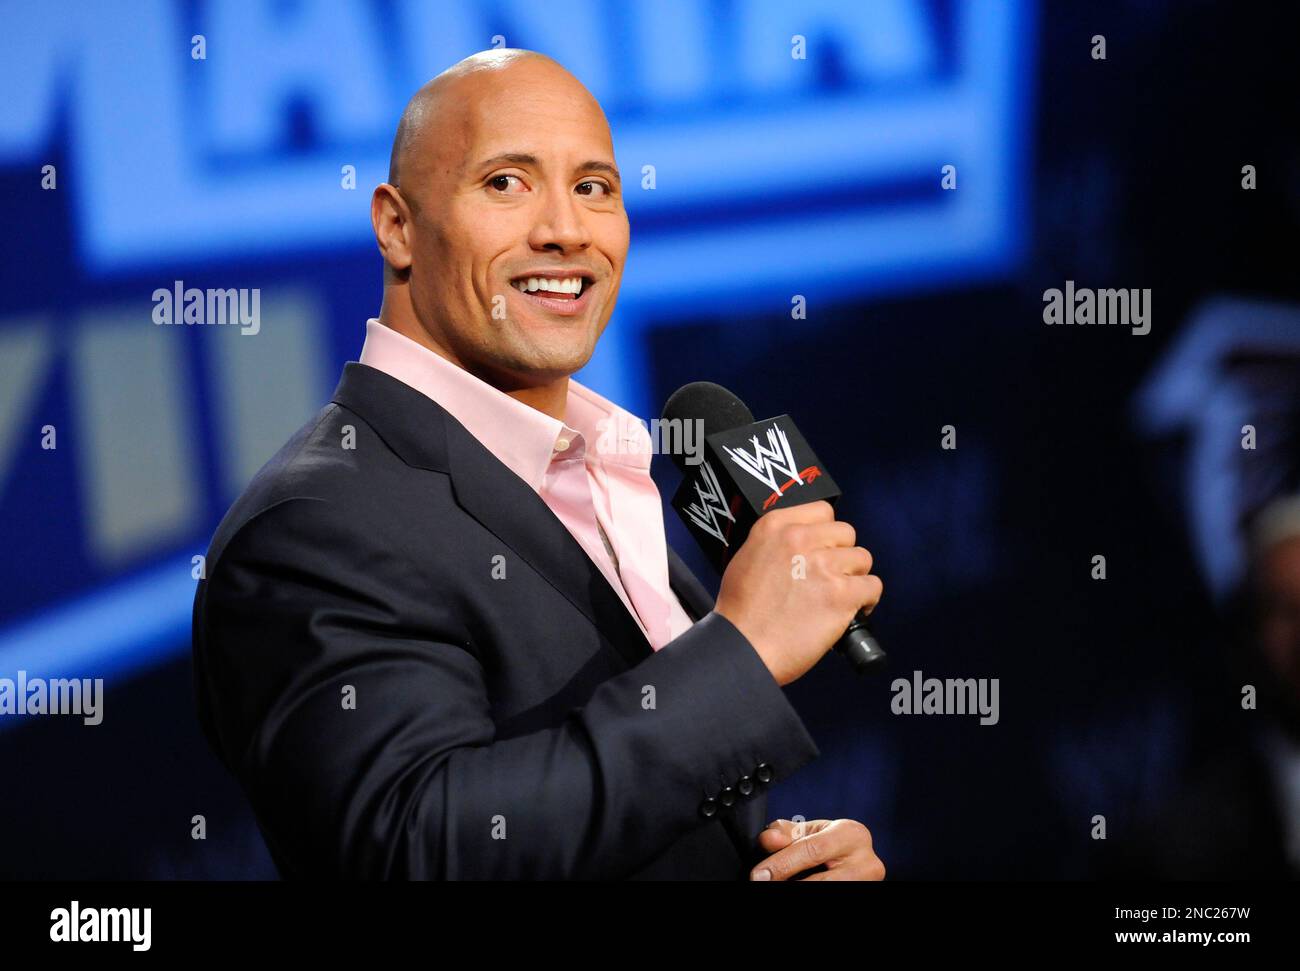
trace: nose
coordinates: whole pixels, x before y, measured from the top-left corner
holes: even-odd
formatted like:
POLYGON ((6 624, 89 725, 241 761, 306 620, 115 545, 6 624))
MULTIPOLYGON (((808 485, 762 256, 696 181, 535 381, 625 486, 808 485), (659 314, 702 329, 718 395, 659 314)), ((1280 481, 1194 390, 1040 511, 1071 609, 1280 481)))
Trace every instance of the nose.
POLYGON ((584 213, 574 195, 565 188, 556 187, 547 191, 529 236, 529 244, 536 251, 557 251, 563 253, 581 252, 591 244, 591 235, 584 213))

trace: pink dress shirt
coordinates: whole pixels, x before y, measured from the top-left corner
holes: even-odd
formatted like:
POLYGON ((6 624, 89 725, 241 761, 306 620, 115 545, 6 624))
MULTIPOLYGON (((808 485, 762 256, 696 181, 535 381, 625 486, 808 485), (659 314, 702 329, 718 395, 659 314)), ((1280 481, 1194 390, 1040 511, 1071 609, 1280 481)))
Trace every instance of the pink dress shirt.
POLYGON ((504 464, 533 489, 580 544, 613 587, 656 651, 691 627, 693 623, 670 588, 661 496, 649 472, 652 450, 650 436, 641 422, 624 410, 570 378, 563 422, 515 399, 371 317, 359 362, 391 375, 437 402, 504 464))

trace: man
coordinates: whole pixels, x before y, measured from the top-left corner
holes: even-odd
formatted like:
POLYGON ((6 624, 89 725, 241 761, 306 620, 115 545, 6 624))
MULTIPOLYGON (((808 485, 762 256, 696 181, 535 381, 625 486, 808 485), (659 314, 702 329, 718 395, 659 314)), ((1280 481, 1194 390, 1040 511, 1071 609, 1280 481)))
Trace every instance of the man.
POLYGON ((870 610, 882 594, 868 554, 825 502, 779 511, 761 520, 724 575, 716 605, 664 541, 661 500, 649 475, 649 435, 632 454, 600 453, 596 438, 619 409, 568 378, 587 362, 614 308, 630 236, 608 126, 592 95, 557 63, 532 52, 504 50, 469 57, 416 92, 399 122, 388 182, 372 196, 372 221, 386 271, 381 316, 369 322, 360 362, 348 363, 332 401, 260 471, 217 530, 195 604, 194 659, 199 718, 214 749, 245 787, 274 859, 284 875, 383 878, 736 878, 878 879, 885 873, 863 825, 847 820, 776 824, 760 835, 766 788, 820 754, 781 690, 824 656, 860 606, 870 610), (794 555, 807 557, 807 580, 792 579, 794 555))

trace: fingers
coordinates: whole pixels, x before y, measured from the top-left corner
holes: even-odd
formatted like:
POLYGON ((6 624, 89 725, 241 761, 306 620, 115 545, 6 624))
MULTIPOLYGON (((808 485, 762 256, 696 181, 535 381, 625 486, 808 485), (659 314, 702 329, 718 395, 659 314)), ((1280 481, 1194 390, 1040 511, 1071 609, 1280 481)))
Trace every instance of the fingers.
POLYGON ((773 853, 799 838, 827 823, 827 820, 820 820, 808 821, 801 820, 797 822, 785 819, 779 819, 774 821, 759 834, 758 841, 761 847, 769 853, 773 853))
POLYGON ((859 584, 859 589, 855 596, 858 601, 861 610, 866 614, 870 614, 883 596, 883 583, 877 575, 868 575, 860 577, 855 577, 853 582, 859 584))
POLYGON ((759 835, 759 843, 765 850, 774 851, 751 871, 751 880, 884 880, 885 866, 875 854, 869 829, 854 820, 820 820, 796 823, 784 819, 775 821, 759 835))
POLYGON ((759 834, 758 841, 761 848, 771 854, 788 844, 793 838, 788 830, 769 828, 759 834))
MULTIPOLYGON (((824 499, 819 501, 774 511, 761 518, 755 528, 765 528, 770 531, 780 530, 781 540, 791 554, 810 554, 818 550, 853 550, 857 541, 856 531, 852 524, 834 519, 833 509, 824 499)), ((866 573, 870 571, 870 553, 858 547, 850 567, 839 572, 847 573, 866 573)))
POLYGON ((873 558, 871 553, 863 547, 857 546, 851 546, 847 548, 828 549, 823 551, 818 555, 824 560, 829 572, 840 575, 866 575, 870 573, 873 565, 873 558))
POLYGON ((774 524, 791 523, 822 523, 834 521, 834 511, 832 506, 826 499, 817 501, 775 509, 763 516, 760 521, 770 521, 774 524))
POLYGON ((825 550, 818 551, 815 559, 809 559, 807 575, 821 578, 834 582, 836 602, 846 605, 851 604, 869 614, 879 602, 883 594, 883 583, 878 576, 870 573, 874 565, 871 553, 860 546, 845 549, 825 550))
POLYGON ((781 527, 781 540, 790 553, 800 553, 807 554, 822 549, 844 547, 851 547, 856 541, 856 531, 850 523, 839 521, 788 524, 781 527))
POLYGON ((824 819, 808 820, 801 819, 797 820, 792 820, 781 818, 771 822, 763 832, 780 832, 796 839, 817 831, 830 824, 831 820, 824 819))
POLYGON ((847 852, 852 848, 831 829, 824 825, 828 821, 820 820, 810 824, 803 824, 806 828, 803 835, 796 838, 783 849, 778 850, 760 863, 751 873, 751 879, 787 880, 799 873, 827 863, 838 855, 847 852), (761 875, 763 870, 768 871, 768 876, 761 875))

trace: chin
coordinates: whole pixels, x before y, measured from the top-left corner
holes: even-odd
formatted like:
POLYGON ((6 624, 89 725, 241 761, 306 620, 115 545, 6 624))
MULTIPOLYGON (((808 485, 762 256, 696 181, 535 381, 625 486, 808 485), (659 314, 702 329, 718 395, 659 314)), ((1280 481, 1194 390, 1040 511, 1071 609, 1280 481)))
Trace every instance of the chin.
POLYGON ((512 376, 514 382, 525 385, 539 385, 551 382, 571 375, 585 366, 590 359, 591 354, 589 350, 586 354, 575 353, 522 355, 508 360, 498 360, 495 365, 495 370, 512 376))
POLYGON ((544 373, 558 377, 573 373, 586 365, 594 354, 595 341, 584 341, 581 346, 566 346, 547 348, 539 348, 530 358, 527 365, 529 372, 540 374, 544 373))
POLYGON ((539 362, 533 373, 537 375, 544 375, 549 380, 570 376, 584 367, 590 359, 591 354, 549 360, 545 362, 539 362))

